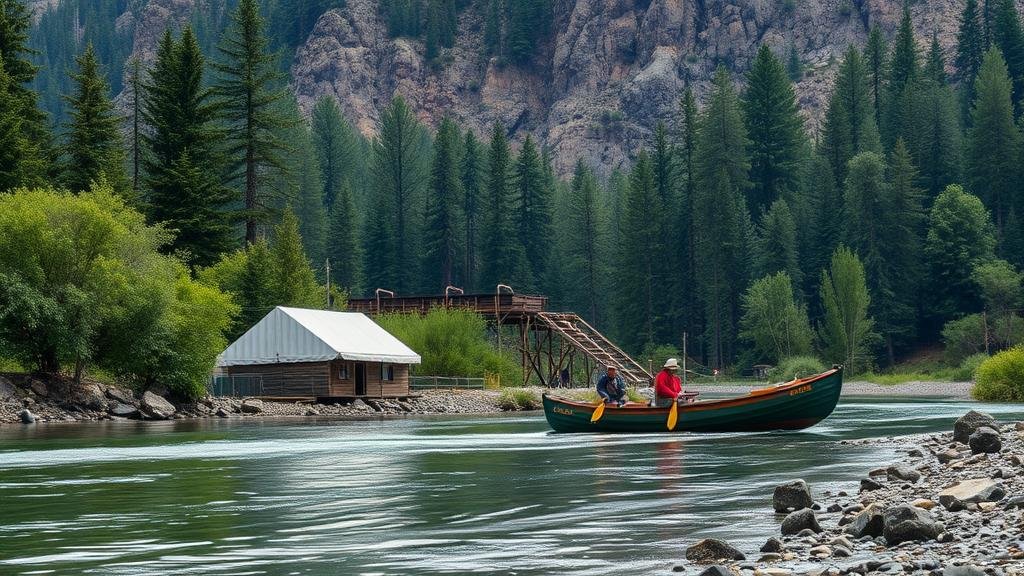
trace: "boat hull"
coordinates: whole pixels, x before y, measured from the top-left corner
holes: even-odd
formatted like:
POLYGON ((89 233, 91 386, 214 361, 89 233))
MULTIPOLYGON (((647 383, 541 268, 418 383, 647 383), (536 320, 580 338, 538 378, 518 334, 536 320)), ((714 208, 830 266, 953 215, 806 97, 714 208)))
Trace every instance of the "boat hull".
POLYGON ((744 396, 719 400, 709 400, 679 405, 675 429, 669 430, 667 426, 669 407, 651 407, 643 405, 607 406, 602 417, 595 424, 590 421, 595 405, 544 395, 543 406, 548 423, 556 432, 601 432, 624 433, 687 432, 742 432, 803 429, 814 425, 830 415, 838 402, 842 386, 842 368, 836 368, 820 374, 775 387, 756 391, 744 396))

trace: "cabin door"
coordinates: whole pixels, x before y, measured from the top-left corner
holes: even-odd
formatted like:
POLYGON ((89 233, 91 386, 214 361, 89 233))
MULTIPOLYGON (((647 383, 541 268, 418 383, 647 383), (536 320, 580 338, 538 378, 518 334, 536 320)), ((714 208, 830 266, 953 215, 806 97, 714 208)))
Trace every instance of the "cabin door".
POLYGON ((366 371, 364 363, 355 363, 355 396, 366 396, 366 371))

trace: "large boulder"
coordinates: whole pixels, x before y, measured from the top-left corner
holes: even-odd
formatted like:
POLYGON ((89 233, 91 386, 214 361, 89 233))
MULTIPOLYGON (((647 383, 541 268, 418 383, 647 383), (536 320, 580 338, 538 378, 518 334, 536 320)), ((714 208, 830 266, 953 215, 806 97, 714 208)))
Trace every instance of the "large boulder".
POLYGON ((258 399, 245 399, 242 403, 240 408, 242 413, 251 414, 259 414, 263 412, 263 402, 258 399))
POLYGON ((89 410, 98 411, 102 411, 107 409, 108 402, 104 390, 100 385, 92 383, 86 383, 77 387, 72 398, 74 403, 89 410))
POLYGON ((921 474, 913 468, 907 465, 901 464, 889 466, 886 471, 887 477, 890 481, 895 480, 907 481, 908 482, 915 483, 921 478, 921 474))
POLYGON ((19 418, 23 424, 31 424, 36 421, 36 417, 27 408, 19 411, 19 418))
POLYGON ((813 501, 808 486, 804 480, 799 479, 792 482, 780 485, 775 487, 773 495, 773 505, 775 512, 781 513, 813 507, 813 501))
POLYGON ((946 509, 961 508, 957 504, 969 503, 992 502, 1001 500, 1006 494, 1005 490, 1002 485, 989 478, 981 478, 962 481, 940 492, 938 496, 939 501, 946 509))
POLYGON ((133 395, 130 391, 114 386, 107 386, 106 393, 107 397, 116 402, 124 404, 134 404, 135 402, 133 395))
POLYGON ((176 408, 164 398, 150 391, 146 391, 143 395, 141 402, 141 411, 148 417, 154 419, 168 419, 176 412, 176 408))
POLYGON ((816 518, 813 510, 809 508, 805 508, 791 513, 783 520, 781 527, 781 533, 784 535, 794 535, 799 533, 805 529, 809 529, 816 533, 820 533, 822 530, 816 518))
POLYGON ((691 562, 709 564, 722 559, 735 560, 745 560, 745 555, 731 545, 723 541, 714 539, 707 538, 699 541, 686 549, 685 558, 691 562))
POLYGON ((760 549, 761 552, 768 553, 781 553, 784 548, 782 542, 778 539, 774 537, 770 537, 766 542, 760 549))
POLYGON ((941 532, 939 526, 928 511, 906 504, 902 504, 886 510, 883 515, 884 521, 883 537, 889 545, 893 545, 908 541, 919 541, 934 540, 941 532))
POLYGON ((987 426, 982 426, 970 435, 968 443, 973 454, 988 453, 998 453, 1002 448, 1001 440, 997 430, 987 426))
POLYGON ((953 439, 958 442, 968 445, 970 436, 979 428, 985 426, 992 428, 997 428, 997 424, 995 420, 991 415, 972 410, 955 421, 954 426, 953 439))
POLYGON ((135 418, 139 416, 139 411, 135 406, 119 402, 115 402, 108 410, 111 415, 124 418, 135 418))
POLYGON ((884 524, 884 520, 881 508, 876 505, 871 505, 862 511, 845 527, 844 531, 855 538, 860 538, 864 536, 877 537, 883 535, 884 524))

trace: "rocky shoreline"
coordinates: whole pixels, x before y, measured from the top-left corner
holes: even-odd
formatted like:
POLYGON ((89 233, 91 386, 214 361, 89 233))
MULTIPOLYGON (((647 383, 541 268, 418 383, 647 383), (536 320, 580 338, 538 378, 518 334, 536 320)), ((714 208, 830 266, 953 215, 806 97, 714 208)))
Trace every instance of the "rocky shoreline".
POLYGON ((816 495, 801 479, 776 487, 771 502, 781 521, 780 534, 769 538, 759 551, 741 551, 726 542, 706 538, 686 548, 686 562, 673 567, 673 572, 715 576, 840 576, 844 575, 1011 576, 1024 574, 1024 422, 1000 424, 987 414, 971 411, 956 421, 953 432, 893 439, 906 455, 902 461, 870 471, 861 481, 859 494, 821 492, 816 495))
POLYGON ((109 420, 161 420, 201 418, 268 417, 359 417, 392 415, 497 413, 504 411, 499 402, 502 390, 426 390, 405 398, 378 400, 369 399, 327 403, 273 401, 250 398, 208 397, 192 402, 179 402, 159 390, 137 394, 127 389, 95 382, 85 382, 77 386, 67 379, 42 379, 26 375, 0 375, 0 424, 47 422, 79 422, 109 420))

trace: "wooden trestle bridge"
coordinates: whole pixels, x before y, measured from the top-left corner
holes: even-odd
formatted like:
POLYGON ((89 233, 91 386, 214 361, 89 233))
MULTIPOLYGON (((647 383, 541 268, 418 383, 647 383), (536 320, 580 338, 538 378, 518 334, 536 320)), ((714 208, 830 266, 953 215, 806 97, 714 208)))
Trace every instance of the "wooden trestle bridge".
POLYGON ((379 289, 375 298, 352 299, 347 303, 350 310, 373 315, 388 313, 413 313, 424 314, 435 308, 453 308, 471 310, 496 325, 499 349, 502 345, 502 328, 506 326, 518 327, 518 337, 515 345, 520 352, 525 384, 532 373, 545 386, 558 386, 563 369, 572 374, 580 362, 587 375, 608 365, 617 365, 620 374, 628 384, 648 385, 652 380, 652 375, 645 368, 576 314, 547 311, 547 296, 513 294, 507 286, 502 286, 496 294, 462 294, 461 290, 450 288, 444 296, 394 296, 391 292, 379 289))

